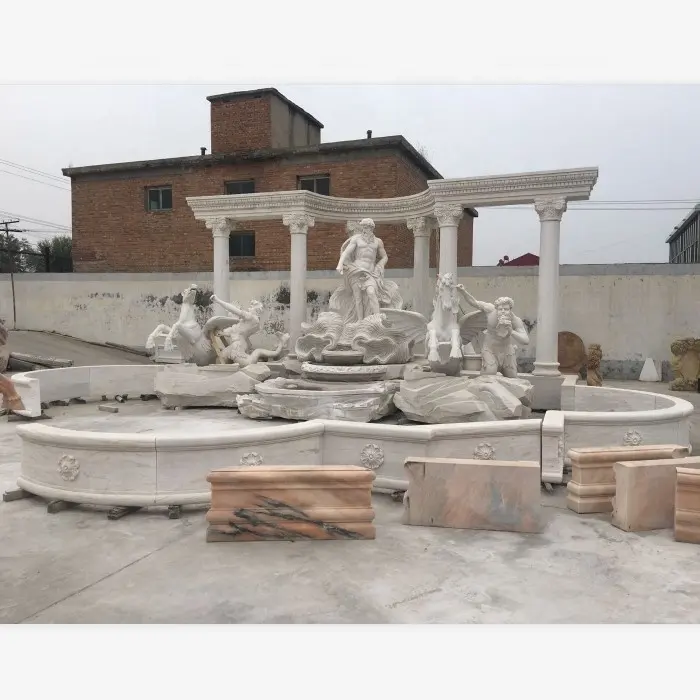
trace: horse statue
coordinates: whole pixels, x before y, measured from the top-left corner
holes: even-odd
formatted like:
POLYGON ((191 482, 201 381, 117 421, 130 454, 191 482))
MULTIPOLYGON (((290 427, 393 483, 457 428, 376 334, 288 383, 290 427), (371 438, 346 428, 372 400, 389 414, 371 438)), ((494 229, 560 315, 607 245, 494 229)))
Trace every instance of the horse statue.
POLYGON ((452 375, 459 374, 463 357, 462 345, 473 341, 478 343, 478 338, 486 326, 486 316, 480 311, 462 314, 460 307, 460 297, 457 287, 457 281, 452 273, 446 273, 438 276, 433 304, 433 311, 430 322, 419 312, 391 309, 382 309, 382 316, 394 333, 402 333, 410 346, 423 338, 428 360, 433 370, 452 375))
POLYGON ((237 319, 226 316, 215 316, 211 318, 201 327, 197 321, 194 303, 198 289, 197 285, 193 284, 183 291, 181 310, 177 321, 171 326, 160 324, 149 336, 146 342, 146 350, 155 350, 155 342, 157 337, 167 333, 164 346, 166 351, 172 351, 175 345, 180 352, 184 361, 188 363, 193 363, 199 366, 206 366, 216 363, 219 355, 215 346, 216 341, 215 334, 237 323, 237 319))

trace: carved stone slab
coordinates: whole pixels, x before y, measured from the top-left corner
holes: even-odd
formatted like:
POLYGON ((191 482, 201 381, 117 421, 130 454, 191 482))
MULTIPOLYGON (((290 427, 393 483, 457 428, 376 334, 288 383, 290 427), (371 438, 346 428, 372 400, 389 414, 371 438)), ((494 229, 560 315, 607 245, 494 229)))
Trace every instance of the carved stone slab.
POLYGON ((208 523, 207 542, 233 541, 318 540, 340 539, 353 540, 375 539, 374 514, 371 499, 371 489, 375 476, 374 472, 363 467, 350 465, 346 466, 303 466, 235 467, 213 471, 207 477, 212 489, 211 507, 206 516, 208 523))

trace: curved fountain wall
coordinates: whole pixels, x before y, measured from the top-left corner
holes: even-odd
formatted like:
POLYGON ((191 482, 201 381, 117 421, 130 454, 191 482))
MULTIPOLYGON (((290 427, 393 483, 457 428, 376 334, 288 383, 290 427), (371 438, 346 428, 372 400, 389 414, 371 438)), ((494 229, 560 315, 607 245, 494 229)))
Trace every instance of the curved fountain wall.
MULTIPOLYGON (((644 444, 689 444, 689 417, 693 411, 693 404, 678 398, 633 390, 578 386, 568 377, 562 389, 562 411, 548 411, 543 419, 438 425, 405 426, 320 420, 214 433, 178 434, 103 433, 54 427, 43 423, 20 425, 17 431, 23 442, 20 487, 40 496, 100 505, 179 505, 209 502, 209 491, 205 477, 210 470, 238 464, 361 464, 376 471, 378 488, 401 489, 407 486, 402 467, 407 457, 467 458, 541 461, 543 481, 561 483, 566 453, 571 447, 644 444)), ((121 394, 152 394, 155 376, 163 367, 152 365, 122 365, 35 370, 11 378, 31 412, 43 402, 121 394)))

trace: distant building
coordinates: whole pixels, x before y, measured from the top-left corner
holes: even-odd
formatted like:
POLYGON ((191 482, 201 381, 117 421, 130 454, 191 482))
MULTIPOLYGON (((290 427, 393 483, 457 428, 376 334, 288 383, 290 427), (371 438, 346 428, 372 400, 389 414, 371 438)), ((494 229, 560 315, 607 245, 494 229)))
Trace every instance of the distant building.
MULTIPOLYGON (((281 191, 303 189, 326 195, 351 198, 390 198, 415 194, 427 189, 427 181, 443 177, 403 136, 371 137, 328 143, 321 143, 321 122, 273 88, 209 96, 211 118, 210 123, 211 154, 202 147, 200 155, 68 168, 62 172, 71 179, 73 260, 76 272, 173 272, 210 271, 213 267, 212 232, 193 216, 185 197, 281 191)), ((244 222, 229 237, 230 270, 283 271, 290 267, 290 234, 281 221, 244 222)), ((308 233, 308 270, 335 270, 340 247, 347 236, 345 224, 318 223, 308 233)), ((383 239, 392 268, 413 268, 413 235, 405 225, 377 224, 376 234, 383 239)), ((474 210, 467 210, 459 226, 458 267, 471 266, 474 210)), ((430 265, 436 267, 437 235, 431 236, 430 265)))
POLYGON ((539 266, 539 256, 531 253, 527 253, 511 260, 507 255, 498 261, 498 266, 539 266))
POLYGON ((673 232, 666 241, 669 245, 669 263, 700 263, 700 204, 698 204, 688 216, 679 225, 675 227, 673 232))

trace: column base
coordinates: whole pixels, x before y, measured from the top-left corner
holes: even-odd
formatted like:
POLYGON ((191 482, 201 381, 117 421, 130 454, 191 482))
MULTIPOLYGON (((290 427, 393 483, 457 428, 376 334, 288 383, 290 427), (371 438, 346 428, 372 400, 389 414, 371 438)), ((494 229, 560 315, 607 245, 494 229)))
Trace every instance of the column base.
POLYGON ((559 369, 559 362, 542 362, 534 361, 534 368, 532 374, 536 376, 561 376, 559 369))

